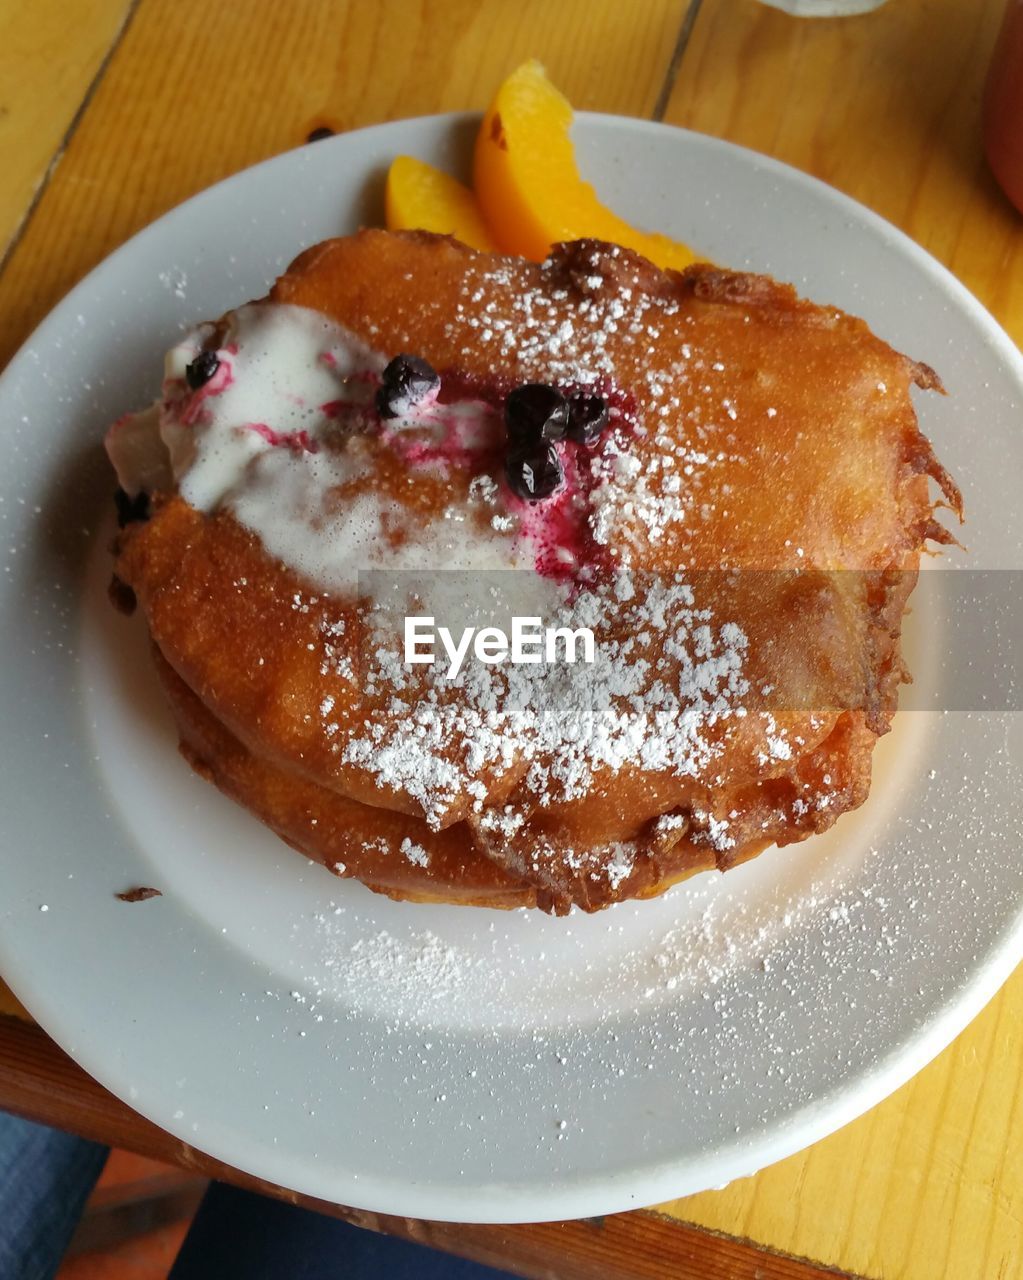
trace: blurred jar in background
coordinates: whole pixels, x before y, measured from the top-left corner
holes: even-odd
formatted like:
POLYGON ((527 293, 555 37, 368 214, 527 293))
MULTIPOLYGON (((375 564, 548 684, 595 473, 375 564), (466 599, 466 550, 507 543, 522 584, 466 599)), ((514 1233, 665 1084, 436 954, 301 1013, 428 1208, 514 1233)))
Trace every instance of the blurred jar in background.
POLYGON ((1014 204, 1023 212, 1023 0, 1009 0, 1002 26, 995 48, 985 90, 983 113, 984 146, 988 161, 996 178, 1014 204))
POLYGON ((765 4, 796 16, 815 17, 827 17, 848 16, 870 12, 880 7, 886 0, 761 0, 765 4))

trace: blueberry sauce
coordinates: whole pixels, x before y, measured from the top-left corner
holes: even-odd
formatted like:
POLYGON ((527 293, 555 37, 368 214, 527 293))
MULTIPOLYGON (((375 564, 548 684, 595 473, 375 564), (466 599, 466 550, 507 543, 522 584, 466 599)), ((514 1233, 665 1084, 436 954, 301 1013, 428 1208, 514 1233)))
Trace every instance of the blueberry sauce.
POLYGON ((577 585, 606 577, 613 569, 613 560, 607 547, 598 543, 593 536, 589 518, 591 509, 589 495, 595 483, 590 465, 590 451, 570 441, 560 450, 564 480, 562 489, 544 502, 526 501, 511 493, 508 498, 509 509, 518 517, 520 534, 529 538, 534 550, 534 568, 539 575, 567 585, 577 585))
POLYGON ((251 422, 244 424, 247 429, 253 431, 264 439, 273 447, 287 447, 296 452, 304 452, 315 453, 319 451, 319 445, 317 441, 311 438, 306 430, 284 433, 276 431, 264 423, 251 422))
POLYGON ((200 353, 199 357, 186 367, 186 381, 193 392, 178 415, 180 423, 185 426, 192 426, 197 424, 202 416, 204 402, 208 397, 218 395, 232 385, 234 378, 230 361, 222 358, 217 353, 200 353), (207 380, 196 387, 192 387, 188 377, 188 371, 206 354, 214 355, 215 366, 207 380))

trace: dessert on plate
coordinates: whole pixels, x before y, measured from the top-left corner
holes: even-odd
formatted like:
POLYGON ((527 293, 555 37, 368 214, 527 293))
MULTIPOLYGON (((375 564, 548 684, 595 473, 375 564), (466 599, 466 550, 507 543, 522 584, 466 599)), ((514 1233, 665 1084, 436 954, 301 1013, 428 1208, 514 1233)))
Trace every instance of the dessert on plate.
POLYGON ((168 353, 160 400, 112 427, 107 444, 121 487, 115 578, 142 609, 187 760, 309 858, 395 898, 567 912, 655 894, 699 869, 724 868, 825 829, 867 797, 873 746, 890 725, 901 680, 900 625, 926 544, 951 538, 935 517, 936 498, 961 515, 961 497, 919 428, 909 389, 941 390, 935 373, 887 346, 858 319, 804 300, 772 279, 699 265, 664 272, 632 251, 590 239, 557 246, 543 264, 486 253, 429 233, 366 231, 309 248, 275 284, 270 294, 190 333, 168 353), (461 665, 409 660, 405 618, 449 619, 451 635, 514 617, 535 618, 561 639, 535 662, 465 651, 461 665), (592 635, 593 661, 566 661, 571 636, 592 635))

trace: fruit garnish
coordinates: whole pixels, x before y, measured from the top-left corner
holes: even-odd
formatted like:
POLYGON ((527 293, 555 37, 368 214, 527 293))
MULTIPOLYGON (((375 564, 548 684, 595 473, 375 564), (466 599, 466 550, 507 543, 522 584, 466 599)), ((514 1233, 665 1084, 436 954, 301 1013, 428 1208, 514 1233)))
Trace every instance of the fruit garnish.
POLYGON ((197 390, 207 383, 213 377, 220 365, 219 358, 215 351, 206 350, 200 352, 193 361, 186 365, 185 375, 188 386, 193 390, 197 390))
POLYGON ((386 182, 385 203, 386 226, 390 230, 420 229, 453 236, 469 246, 486 251, 495 251, 496 247, 472 191, 452 177, 424 162, 408 156, 398 156, 391 164, 386 182))
POLYGON ((555 446, 551 444, 541 445, 532 450, 512 453, 506 461, 506 473, 510 487, 521 498, 533 502, 549 497, 562 487, 564 476, 555 446))
POLYGON ((696 260, 689 248, 662 235, 638 230, 600 203, 592 186, 580 177, 569 132, 573 115, 571 104, 549 81, 540 63, 532 59, 508 76, 499 89, 476 138, 473 187, 487 224, 499 250, 542 261, 556 242, 592 237, 632 248, 660 266, 681 269, 696 260))
POLYGON ((402 353, 391 360, 383 371, 381 384, 376 397, 377 407, 381 417, 388 419, 406 416, 431 396, 435 396, 440 387, 440 377, 429 363, 420 357, 402 353))
POLYGON ((609 417, 606 401, 601 396, 584 393, 578 393, 569 399, 569 425, 567 435, 576 443, 590 445, 597 441, 607 424, 609 417))
POLYGON ((125 528, 128 524, 148 520, 150 511, 150 498, 148 493, 141 491, 132 497, 123 488, 117 487, 114 496, 118 527, 125 528))
POLYGON ((510 445, 516 450, 530 449, 543 443, 553 442, 564 437, 569 423, 569 406, 563 395, 555 388, 545 384, 526 384, 515 389, 508 396, 505 403, 505 424, 510 445))

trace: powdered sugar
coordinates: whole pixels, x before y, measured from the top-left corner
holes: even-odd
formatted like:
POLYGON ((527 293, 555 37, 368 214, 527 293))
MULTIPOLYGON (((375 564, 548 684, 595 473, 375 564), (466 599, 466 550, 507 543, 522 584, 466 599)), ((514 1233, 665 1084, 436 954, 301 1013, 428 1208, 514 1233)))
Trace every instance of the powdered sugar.
POLYGON ((414 866, 427 867, 430 859, 427 850, 407 837, 401 841, 400 850, 401 854, 414 866))
POLYGON ((479 811, 489 789, 481 783, 513 766, 525 772, 526 788, 541 805, 585 796, 598 773, 632 767, 690 778, 705 770, 719 748, 720 737, 749 689, 742 670, 747 638, 736 624, 716 628, 708 611, 699 608, 692 589, 682 578, 670 583, 652 583, 624 604, 616 591, 585 590, 554 619, 558 626, 594 628, 597 639, 597 662, 586 668, 547 663, 499 668, 472 663, 445 687, 421 679, 401 662, 390 636, 379 636, 367 680, 413 694, 413 714, 375 722, 366 734, 350 739, 341 758, 374 772, 381 786, 400 789, 419 801, 430 824, 440 826, 449 807, 468 793, 479 811), (677 674, 667 681, 655 673, 664 652, 677 661, 677 674))
MULTIPOLYGON (((326 694, 317 693, 322 743, 311 744, 338 779, 357 774, 414 803, 433 829, 469 818, 497 850, 538 813, 571 805, 626 771, 675 780, 663 789, 663 807, 692 807, 693 797, 730 784, 738 764, 754 783, 806 744, 774 719, 749 717, 747 601, 701 582, 694 547, 715 557, 730 535, 731 503, 741 501, 748 456, 741 433, 753 382, 732 360, 716 324, 698 328, 682 292, 641 280, 642 268, 605 245, 528 274, 506 261, 482 256, 466 264, 462 296, 441 320, 446 338, 473 359, 442 374, 440 397, 407 408, 406 420, 379 422, 373 392, 385 356, 318 313, 278 304, 240 309, 221 331, 190 336, 170 365, 162 422, 184 497, 205 510, 227 507, 326 600, 318 633, 303 640, 318 656, 326 694), (466 663, 460 671, 410 670, 393 629, 394 615, 468 613, 462 625, 498 625, 501 608, 516 616, 491 570, 514 567, 533 591, 539 576, 557 588, 535 602, 535 614, 545 627, 594 631, 598 658, 591 670, 547 661, 524 667, 466 663), (558 443, 566 483, 550 500, 528 504, 511 492, 504 476, 500 404, 508 384, 533 378, 605 397, 609 421, 599 441, 558 443), (206 355, 217 344, 217 372, 201 391, 183 393, 180 373, 201 339, 206 355), (459 599, 458 569, 474 579, 464 600, 459 599), (753 739, 757 747, 736 761, 733 746, 753 739), (507 799, 495 821, 488 812, 497 796, 507 799), (416 486, 435 485, 426 498, 412 498, 416 486), (256 403, 267 405, 267 424, 256 420, 256 403), (381 571, 373 580, 358 581, 359 569, 381 571)), ((524 875, 560 858, 580 877, 600 879, 611 895, 625 888, 661 801, 658 797, 607 845, 592 834, 566 851, 561 835, 524 834, 513 866, 524 875)), ((703 806, 688 842, 723 854, 749 838, 751 829, 703 806)), ((799 795, 803 817, 824 812, 832 799, 826 792, 799 795)), ((796 812, 778 805, 757 831, 796 812)), ((417 867, 423 850, 414 841, 400 851, 417 867)))

